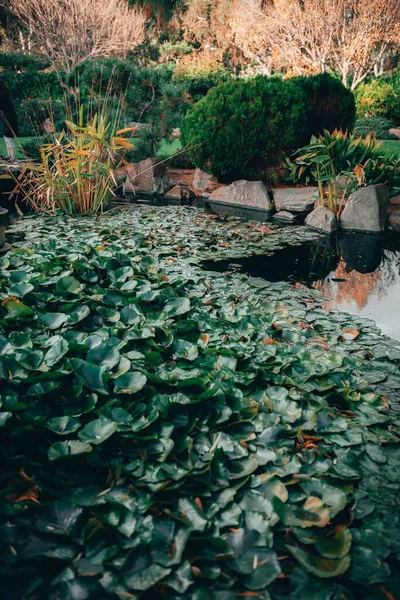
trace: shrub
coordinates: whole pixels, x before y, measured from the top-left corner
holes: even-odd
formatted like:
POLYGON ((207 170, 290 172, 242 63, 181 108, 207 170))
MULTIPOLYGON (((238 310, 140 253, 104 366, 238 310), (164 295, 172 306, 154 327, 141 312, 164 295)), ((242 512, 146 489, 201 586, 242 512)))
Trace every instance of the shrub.
POLYGON ((83 112, 82 110, 79 125, 67 121, 67 131, 55 137, 46 145, 40 148, 40 164, 27 164, 18 178, 15 194, 21 194, 22 198, 36 211, 49 214, 59 211, 69 214, 78 213, 94 213, 101 212, 108 202, 113 189, 117 186, 116 172, 121 163, 120 153, 133 146, 121 135, 127 133, 126 129, 118 130, 118 120, 109 123, 106 111, 94 115, 91 121, 83 125, 83 112))
POLYGON ((306 118, 306 111, 303 92, 293 82, 257 77, 250 80, 233 80, 210 90, 206 97, 195 105, 184 118, 182 125, 182 140, 192 161, 195 165, 220 177, 233 179, 248 178, 260 178, 264 174, 267 167, 278 163, 283 152, 293 149, 304 135, 304 125, 306 118))
POLYGON ((386 154, 382 148, 382 144, 370 137, 363 139, 347 132, 337 131, 331 133, 326 131, 318 138, 313 137, 310 144, 298 150, 292 163, 288 162, 291 178, 295 181, 311 182, 318 184, 321 202, 327 201, 329 208, 335 212, 340 209, 339 201, 347 194, 361 186, 384 183, 388 186, 390 195, 398 194, 400 190, 400 156, 386 154), (338 178, 341 174, 345 174, 348 179, 347 189, 341 191, 338 178))
POLYGON ((203 98, 209 90, 224 82, 228 81, 231 77, 230 73, 226 70, 221 62, 217 60, 212 52, 200 52, 191 54, 183 58, 177 66, 174 72, 173 78, 174 82, 183 85, 185 92, 189 95, 192 102, 197 102, 203 98))
POLYGON ((378 117, 395 118, 400 115, 400 109, 397 109, 397 106, 400 102, 400 95, 397 94, 392 84, 383 79, 375 79, 358 87, 355 93, 357 112, 358 117, 378 117))
POLYGON ((389 133, 390 128, 394 127, 394 123, 385 117, 379 116, 374 117, 369 117, 357 118, 354 129, 354 135, 357 137, 364 137, 371 136, 381 140, 398 139, 395 135, 389 133))
POLYGON ((304 91, 307 96, 307 132, 306 141, 308 141, 312 135, 318 135, 326 130, 331 132, 336 129, 347 130, 352 130, 356 116, 354 95, 350 90, 346 89, 340 81, 327 73, 323 73, 315 76, 301 77, 290 79, 304 91))

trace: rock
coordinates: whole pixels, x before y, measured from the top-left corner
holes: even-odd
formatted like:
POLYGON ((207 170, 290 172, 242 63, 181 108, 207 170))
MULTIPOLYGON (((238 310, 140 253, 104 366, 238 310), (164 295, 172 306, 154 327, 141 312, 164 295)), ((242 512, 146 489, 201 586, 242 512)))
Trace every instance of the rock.
POLYGON ((399 194, 390 198, 389 203, 389 212, 397 211, 398 209, 400 212, 400 194, 399 194))
POLYGON ((399 139, 400 139, 400 128, 393 128, 389 129, 389 134, 393 135, 394 136, 399 139))
POLYGON ((217 179, 212 175, 205 172, 198 168, 197 167, 194 174, 193 183, 193 188, 196 193, 202 196, 205 193, 212 193, 218 186, 217 179))
POLYGON ((389 229, 400 232, 400 210, 396 211, 394 211, 390 214, 388 222, 389 229))
POLYGON ((213 192, 208 201, 211 207, 217 214, 224 215, 229 215, 252 219, 262 220, 268 217, 273 211, 273 204, 264 185, 261 181, 254 181, 240 180, 233 182, 230 186, 220 187, 213 192))
POLYGON ((42 124, 43 129, 46 134, 52 134, 55 132, 55 128, 53 123, 50 118, 46 118, 44 122, 42 124))
POLYGON ((148 158, 148 159, 135 163, 129 165, 126 169, 127 176, 124 186, 124 193, 130 193, 148 195, 162 194, 165 189, 165 163, 159 163, 157 158, 148 158))
POLYGON ((275 206, 277 211, 286 211, 296 213, 300 213, 309 212, 313 210, 318 194, 318 188, 314 187, 305 187, 303 188, 287 188, 277 189, 273 191, 273 195, 275 206))
POLYGON ((183 183, 179 183, 181 184, 176 185, 170 190, 165 194, 164 199, 170 204, 188 204, 194 195, 192 191, 187 184, 183 183))
POLYGON ((169 137, 169 139, 180 139, 181 137, 181 132, 180 128, 174 128, 171 133, 169 137))
POLYGON ((287 211, 280 211, 273 215, 273 219, 276 221, 281 222, 286 222, 286 223, 290 222, 294 222, 297 220, 297 216, 287 211))
POLYGON ((385 230, 386 218, 389 202, 389 194, 387 186, 383 184, 378 184, 359 189, 350 196, 345 206, 340 219, 340 227, 345 230, 372 232, 381 232, 385 230))
POLYGON ((319 205, 306 217, 305 224, 309 227, 323 233, 329 234, 337 230, 337 220, 335 215, 327 208, 325 206, 319 205))

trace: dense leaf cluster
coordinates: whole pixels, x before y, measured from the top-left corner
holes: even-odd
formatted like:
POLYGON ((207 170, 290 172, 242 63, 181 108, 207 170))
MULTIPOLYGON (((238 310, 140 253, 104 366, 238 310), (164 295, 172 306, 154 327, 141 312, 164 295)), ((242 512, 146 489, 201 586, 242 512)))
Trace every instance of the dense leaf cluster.
POLYGON ((323 600, 386 598, 396 590, 394 559, 399 556, 397 487, 399 463, 395 417, 389 415, 383 386, 399 390, 398 362, 400 353, 377 335, 370 323, 358 322, 358 341, 345 341, 349 316, 301 308, 302 320, 291 315, 271 286, 255 287, 243 277, 181 276, 176 264, 168 276, 159 268, 157 256, 180 253, 163 241, 155 251, 158 228, 165 236, 169 225, 153 210, 150 215, 81 221, 29 220, 41 234, 43 242, 21 244, 0 262, 0 387, 1 413, 0 542, 2 599, 59 600, 137 598, 179 600, 235 600, 239 597, 323 600), (375 395, 368 386, 378 384, 375 395))
POLYGON ((194 164, 219 176, 234 179, 263 177, 266 168, 278 163, 284 152, 290 152, 300 145, 309 142, 311 136, 336 129, 352 129, 355 119, 355 103, 353 94, 337 79, 327 74, 317 76, 299 77, 288 80, 276 78, 258 77, 246 80, 234 80, 221 85, 209 92, 207 96, 193 107, 184 118, 182 126, 183 141, 194 164))
POLYGON ((300 88, 293 83, 276 78, 257 77, 249 80, 233 80, 210 90, 206 97, 195 105, 184 118, 182 125, 182 139, 194 164, 220 177, 255 179, 262 177, 267 166, 275 165, 283 152, 294 149, 303 138, 305 132, 306 118, 305 97, 300 88))

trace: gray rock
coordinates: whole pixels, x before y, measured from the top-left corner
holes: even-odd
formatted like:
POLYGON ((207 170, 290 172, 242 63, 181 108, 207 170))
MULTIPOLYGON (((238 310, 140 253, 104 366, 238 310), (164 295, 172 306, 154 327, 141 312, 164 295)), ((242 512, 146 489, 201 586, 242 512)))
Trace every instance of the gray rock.
POLYGON ((177 201, 181 201, 182 194, 182 190, 180 185, 176 185, 170 190, 165 194, 164 198, 168 200, 177 201))
POLYGON ((149 195, 162 194, 165 189, 165 163, 161 163, 155 158, 148 158, 148 159, 135 163, 129 165, 126 170, 127 175, 124 187, 124 194, 129 193, 149 195))
POLYGON ((273 215, 273 219, 276 221, 281 222, 292 222, 296 221, 297 217, 296 215, 287 211, 279 211, 273 215))
POLYGON ((338 229, 337 220, 335 214, 327 208, 325 206, 319 205, 306 217, 305 224, 309 227, 323 233, 329 234, 338 229))
POLYGON ((212 175, 205 172, 198 168, 197 167, 194 174, 193 183, 193 188, 197 194, 202 195, 205 193, 212 193, 218 186, 217 179, 212 175))
POLYGON ((388 132, 389 134, 393 135, 399 139, 400 139, 400 128, 390 128, 388 132))
POLYGON ((381 232, 385 230, 386 218, 389 202, 389 194, 387 186, 383 184, 378 184, 359 189, 350 196, 345 206, 340 218, 340 227, 345 230, 372 232, 381 232))
POLYGON ((394 211, 390 214, 388 222, 389 229, 400 232, 400 210, 396 211, 394 211))
POLYGON ((228 186, 220 187, 213 192, 209 199, 211 206, 213 202, 224 203, 242 208, 249 209, 271 213, 273 210, 273 204, 264 185, 261 181, 254 181, 240 180, 234 182, 228 186))
POLYGON ((309 212, 313 210, 318 194, 318 187, 304 187, 302 188, 283 188, 274 190, 273 195, 275 206, 277 211, 286 211, 296 213, 300 213, 309 212))

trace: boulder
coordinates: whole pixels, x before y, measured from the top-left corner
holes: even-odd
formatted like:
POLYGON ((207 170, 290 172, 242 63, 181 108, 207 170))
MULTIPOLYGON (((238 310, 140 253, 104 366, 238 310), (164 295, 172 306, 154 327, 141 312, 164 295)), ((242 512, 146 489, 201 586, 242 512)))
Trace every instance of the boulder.
POLYGON ((124 194, 128 193, 148 195, 162 194, 165 188, 165 163, 161 163, 155 158, 148 158, 148 159, 128 165, 126 169, 127 176, 124 186, 124 194))
POLYGON ((336 217, 333 212, 324 206, 319 205, 306 217, 305 224, 309 227, 316 230, 326 234, 330 234, 338 229, 336 217))
POLYGON ((261 181, 254 181, 241 180, 233 182, 230 186, 220 187, 213 192, 208 201, 211 207, 217 214, 237 216, 248 218, 263 219, 270 215, 273 210, 273 204, 264 185, 261 181))
POLYGON ((218 186, 217 179, 212 175, 205 172, 198 168, 197 167, 194 174, 193 183, 193 188, 195 192, 201 196, 205 193, 212 193, 218 186))
POLYGON ((294 214, 287 211, 280 211, 273 215, 273 219, 276 221, 281 222, 287 222, 285 223, 295 222, 297 219, 297 215, 294 215, 294 214))
POLYGON ((286 211, 294 213, 305 213, 310 212, 314 209, 315 202, 318 196, 318 187, 304 187, 302 188, 287 188, 277 189, 273 191, 273 197, 275 205, 277 211, 286 211))
POLYGON ((189 204, 194 195, 192 191, 189 186, 185 183, 179 183, 170 190, 165 194, 164 199, 170 204, 189 204))
POLYGON ((394 136, 399 139, 400 139, 400 128, 393 128, 389 129, 389 134, 393 135, 394 136))
POLYGON ((383 184, 378 184, 359 189, 350 196, 345 206, 340 218, 340 227, 344 230, 372 232, 381 232, 385 230, 386 218, 389 202, 389 194, 387 186, 383 184))
POLYGON ((169 139, 180 139, 181 137, 181 132, 180 128, 174 128, 171 133, 169 137, 169 139))
POLYGON ((396 211, 394 211, 390 214, 388 222, 389 230, 400 232, 400 210, 396 211))

